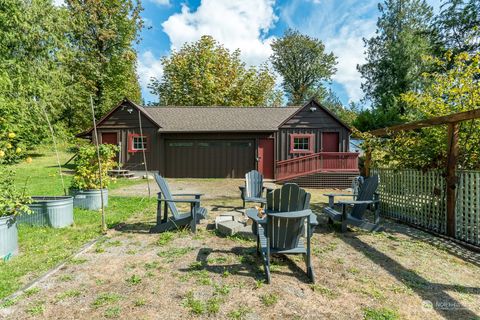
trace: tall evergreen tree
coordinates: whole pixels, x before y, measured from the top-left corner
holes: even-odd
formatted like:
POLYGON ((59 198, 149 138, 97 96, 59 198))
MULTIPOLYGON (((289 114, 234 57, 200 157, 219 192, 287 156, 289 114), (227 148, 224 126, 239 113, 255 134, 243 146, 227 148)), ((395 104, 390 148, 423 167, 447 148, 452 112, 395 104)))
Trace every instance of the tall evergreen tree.
POLYGON ((323 84, 330 79, 335 72, 336 58, 333 53, 329 53, 325 52, 325 46, 321 40, 304 35, 297 31, 288 29, 281 38, 274 40, 271 46, 273 53, 270 59, 274 68, 283 78, 283 87, 288 99, 289 105, 300 105, 310 98, 315 96, 320 101, 329 94, 323 84))
POLYGON ((454 55, 464 51, 473 54, 480 51, 480 0, 445 0, 441 6, 441 13, 435 18, 434 27, 438 32, 440 45, 446 50, 451 50, 454 55))
POLYGON ((365 40, 367 62, 357 68, 365 81, 362 85, 366 100, 372 101, 373 110, 360 115, 355 123, 362 131, 391 125, 400 121, 400 117, 405 111, 405 107, 399 96, 407 91, 419 89, 421 85, 421 74, 426 71, 427 66, 422 62, 422 56, 431 54, 434 48, 430 28, 433 15, 431 7, 423 0, 385 0, 383 4, 379 4, 380 17, 378 18, 376 35, 370 39, 365 40))
POLYGON ((69 16, 69 26, 67 36, 70 41, 70 51, 66 59, 72 76, 71 80, 69 108, 65 114, 66 119, 72 119, 72 126, 83 127, 88 126, 90 120, 89 111, 89 98, 91 94, 99 116, 104 113, 122 98, 127 97, 139 103, 141 98, 140 88, 136 72, 136 52, 133 47, 138 38, 138 34, 143 25, 140 15, 142 9, 140 1, 130 0, 111 0, 107 1, 89 0, 67 0, 66 3, 69 16))

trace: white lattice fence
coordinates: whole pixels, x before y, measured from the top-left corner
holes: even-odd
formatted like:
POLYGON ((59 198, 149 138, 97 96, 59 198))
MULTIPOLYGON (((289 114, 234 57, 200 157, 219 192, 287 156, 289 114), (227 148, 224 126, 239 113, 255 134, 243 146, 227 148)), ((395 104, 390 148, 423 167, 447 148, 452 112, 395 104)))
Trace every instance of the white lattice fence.
MULTIPOLYGON (((442 234, 446 234, 446 194, 445 177, 441 171, 431 171, 425 172, 414 170, 373 169, 372 173, 380 176, 379 192, 381 201, 381 211, 382 215, 410 223, 442 234)), ((456 239, 475 245, 480 245, 480 171, 457 171, 458 178, 456 210, 456 239)))
POLYGON ((480 225, 480 172, 476 171, 461 171, 459 174, 459 183, 457 189, 456 216, 456 238, 463 241, 480 246, 480 231, 479 233, 480 225))

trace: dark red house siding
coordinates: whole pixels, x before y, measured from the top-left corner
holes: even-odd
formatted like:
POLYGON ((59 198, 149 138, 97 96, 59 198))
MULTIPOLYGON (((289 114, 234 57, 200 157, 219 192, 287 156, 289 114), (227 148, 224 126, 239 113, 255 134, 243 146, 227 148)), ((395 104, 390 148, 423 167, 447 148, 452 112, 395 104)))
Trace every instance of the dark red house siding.
POLYGON ((275 135, 276 141, 276 161, 280 161, 302 156, 305 154, 291 152, 291 134, 310 134, 314 135, 314 148, 313 153, 322 152, 324 146, 322 133, 338 133, 339 142, 338 145, 338 152, 348 152, 349 144, 349 138, 350 132, 348 128, 344 126, 331 115, 325 111, 314 102, 311 102, 284 123, 275 135), (311 111, 311 108, 315 108, 315 111, 311 111))

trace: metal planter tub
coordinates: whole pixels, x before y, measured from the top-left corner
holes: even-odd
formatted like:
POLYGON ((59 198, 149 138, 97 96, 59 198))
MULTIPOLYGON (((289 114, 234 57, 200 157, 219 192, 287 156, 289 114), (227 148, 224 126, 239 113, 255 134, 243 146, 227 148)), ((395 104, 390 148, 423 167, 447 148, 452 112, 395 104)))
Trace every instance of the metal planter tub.
POLYGON ((55 228, 63 228, 72 225, 74 221, 73 210, 73 197, 69 196, 57 196, 59 197, 48 196, 42 197, 36 196, 32 198, 33 202, 28 206, 32 211, 30 215, 25 214, 19 215, 17 219, 19 224, 20 223, 28 224, 38 226, 47 226, 55 228))
MULTIPOLYGON (((93 190, 73 190, 73 189, 69 191, 73 197, 73 204, 75 208, 80 208, 90 210, 97 210, 101 209, 101 189, 93 190)), ((103 203, 106 208, 108 204, 108 190, 103 188, 103 203)))
POLYGON ((18 253, 18 235, 17 224, 16 219, 12 216, 6 216, 4 217, 0 217, 0 259, 7 258, 18 253))

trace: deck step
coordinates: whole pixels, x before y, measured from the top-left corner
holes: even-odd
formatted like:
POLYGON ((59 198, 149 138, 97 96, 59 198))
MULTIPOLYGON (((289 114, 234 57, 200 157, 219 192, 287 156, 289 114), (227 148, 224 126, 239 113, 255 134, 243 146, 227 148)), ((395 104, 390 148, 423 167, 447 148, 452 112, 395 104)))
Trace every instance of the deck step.
POLYGON ((108 173, 111 177, 120 178, 135 178, 135 174, 125 169, 112 169, 114 170, 109 170, 108 173))

